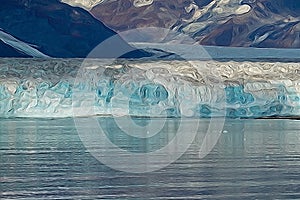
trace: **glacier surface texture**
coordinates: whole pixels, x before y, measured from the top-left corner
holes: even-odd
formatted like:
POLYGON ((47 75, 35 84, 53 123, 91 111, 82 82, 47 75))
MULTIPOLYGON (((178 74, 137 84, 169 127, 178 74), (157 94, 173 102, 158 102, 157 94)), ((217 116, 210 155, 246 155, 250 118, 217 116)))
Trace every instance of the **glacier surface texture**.
POLYGON ((300 117, 300 64, 296 62, 277 62, 193 61, 155 61, 137 60, 133 61, 119 60, 45 59, 7 59, 0 59, 0 117, 67 117, 78 116, 111 115, 153 116, 158 117, 231 117, 235 118, 284 117, 300 117))

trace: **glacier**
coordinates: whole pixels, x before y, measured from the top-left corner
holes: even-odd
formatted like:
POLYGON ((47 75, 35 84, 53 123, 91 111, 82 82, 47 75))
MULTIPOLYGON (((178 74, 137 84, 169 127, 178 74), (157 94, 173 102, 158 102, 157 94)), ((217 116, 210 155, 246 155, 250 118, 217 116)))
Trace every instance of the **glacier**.
POLYGON ((11 117, 62 117, 108 115, 120 116, 127 115, 131 116, 154 117, 220 117, 243 118, 279 117, 291 117, 300 118, 300 64, 296 62, 238 61, 192 60, 188 61, 182 60, 143 60, 75 59, 1 58, 0 63, 0 117, 4 118, 11 117))

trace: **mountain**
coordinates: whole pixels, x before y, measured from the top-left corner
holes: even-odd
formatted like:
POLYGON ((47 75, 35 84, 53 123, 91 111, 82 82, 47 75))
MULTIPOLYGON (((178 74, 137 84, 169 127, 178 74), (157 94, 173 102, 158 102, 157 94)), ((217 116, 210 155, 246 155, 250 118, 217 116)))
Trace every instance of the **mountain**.
POLYGON ((215 0, 149 0, 145 1, 139 0, 121 0, 123 1, 110 0, 106 1, 98 1, 98 5, 94 6, 90 11, 95 17, 114 30, 118 32, 136 28, 153 26, 166 28, 183 33, 187 34, 203 45, 230 46, 241 47, 300 48, 300 0, 294 0, 215 0))
POLYGON ((0 40, 0 51, 1 57, 22 57, 27 58, 32 57, 30 56, 18 51, 18 50, 5 43, 0 40))
POLYGON ((140 57, 147 56, 148 53, 134 49, 119 37, 114 32, 92 16, 89 12, 81 8, 68 5, 55 0, 1 0, 0 9, 0 28, 3 30, 2 33, 15 39, 5 41, 4 39, 0 39, 0 56, 14 56, 18 57, 26 54, 22 49, 14 48, 12 44, 6 41, 12 42, 17 46, 30 44, 32 51, 40 52, 52 57, 85 57, 99 44, 108 38, 114 36, 116 42, 112 45, 108 47, 106 52, 98 52, 98 57, 114 57, 112 49, 125 48, 132 52, 123 57, 140 57))
POLYGON ((99 4, 105 2, 103 1, 108 1, 106 0, 62 0, 60 1, 66 3, 75 7, 81 7, 85 9, 89 10, 95 6, 99 4))
MULTIPOLYGON (((292 48, 300 48, 300 1, 294 0, 212 0, 133 0, 50 0, 1 0, 0 9, 0 57, 41 57, 45 56, 56 57, 86 57, 97 45, 114 35, 115 43, 106 45, 101 52, 97 52, 98 57, 113 57, 118 56, 117 50, 124 49, 131 52, 123 57, 141 57, 150 56, 150 54, 131 47, 115 33, 141 27, 161 27, 170 29, 174 31, 187 34, 203 45, 245 47, 292 48)), ((156 37, 165 37, 158 32, 156 37)), ((161 40, 171 40, 168 38, 161 38, 161 40)))

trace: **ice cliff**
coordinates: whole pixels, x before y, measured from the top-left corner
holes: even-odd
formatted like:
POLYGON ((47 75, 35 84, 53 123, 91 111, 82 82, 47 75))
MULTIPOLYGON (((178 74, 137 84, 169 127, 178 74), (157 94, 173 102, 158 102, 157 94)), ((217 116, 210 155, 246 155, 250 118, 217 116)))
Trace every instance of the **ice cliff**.
POLYGON ((240 62, 228 61, 224 62, 218 61, 181 61, 177 60, 169 61, 131 61, 125 60, 113 61, 109 60, 53 59, 0 59, 0 117, 66 117, 92 115, 118 115, 188 117, 206 117, 217 116, 254 118, 261 117, 300 116, 300 64, 296 62, 240 62))

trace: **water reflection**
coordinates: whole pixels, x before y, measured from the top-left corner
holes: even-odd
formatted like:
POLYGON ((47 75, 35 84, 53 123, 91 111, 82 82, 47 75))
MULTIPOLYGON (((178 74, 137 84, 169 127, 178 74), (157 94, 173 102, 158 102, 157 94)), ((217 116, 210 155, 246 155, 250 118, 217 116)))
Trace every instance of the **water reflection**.
MULTIPOLYGON (((299 171, 300 161, 300 121, 294 120, 226 120, 222 134, 213 150, 204 159, 199 159, 199 150, 202 136, 198 134, 188 150, 174 163, 158 171, 149 173, 133 174, 114 170, 102 164, 89 153, 81 141, 72 119, 41 120, 27 119, 0 119, 0 179, 1 183, 0 194, 0 199, 77 199, 148 199, 155 198, 168 199, 172 198, 191 199, 300 199, 300 175, 299 171)), ((137 150, 141 150, 142 144, 123 135, 117 134, 109 137, 116 143, 130 149, 130 145, 136 146, 137 150)), ((170 133, 163 133, 158 137, 154 139, 148 144, 144 141, 145 146, 158 148, 164 145, 168 139, 175 136, 170 133)), ((176 130, 176 119, 171 119, 169 127, 166 127, 166 131, 176 130)), ((209 121, 202 120, 200 127, 200 132, 208 128, 209 121)), ((112 122, 107 120, 107 126, 113 126, 112 122)))

